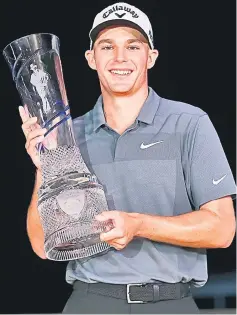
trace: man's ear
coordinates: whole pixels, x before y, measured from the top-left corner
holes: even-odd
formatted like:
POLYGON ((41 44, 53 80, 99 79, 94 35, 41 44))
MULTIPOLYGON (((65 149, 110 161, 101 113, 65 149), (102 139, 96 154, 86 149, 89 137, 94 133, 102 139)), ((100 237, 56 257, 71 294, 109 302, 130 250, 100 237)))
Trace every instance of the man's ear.
POLYGON ((94 55, 94 51, 92 50, 87 50, 85 53, 85 57, 87 61, 90 68, 94 70, 96 70, 96 65, 94 55))
POLYGON ((159 54, 158 50, 155 49, 151 50, 150 48, 147 62, 147 68, 150 69, 154 66, 157 59, 159 55, 159 54))

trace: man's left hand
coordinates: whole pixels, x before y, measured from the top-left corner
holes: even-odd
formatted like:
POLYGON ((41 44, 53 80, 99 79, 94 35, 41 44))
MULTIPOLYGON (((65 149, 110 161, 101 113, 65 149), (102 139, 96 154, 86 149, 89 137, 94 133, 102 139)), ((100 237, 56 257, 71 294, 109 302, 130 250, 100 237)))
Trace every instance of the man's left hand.
POLYGON ((100 236, 101 241, 105 241, 113 247, 118 250, 125 248, 128 243, 135 237, 142 221, 139 218, 139 214, 123 212, 124 211, 105 211, 98 215, 94 218, 99 221, 105 221, 109 220, 112 221, 114 228, 107 232, 101 233, 100 236))

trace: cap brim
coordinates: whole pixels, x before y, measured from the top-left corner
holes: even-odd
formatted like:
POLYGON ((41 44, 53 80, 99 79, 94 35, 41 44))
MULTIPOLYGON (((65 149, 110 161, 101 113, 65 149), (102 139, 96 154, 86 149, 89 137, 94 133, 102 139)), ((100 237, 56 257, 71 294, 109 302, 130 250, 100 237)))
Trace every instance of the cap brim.
POLYGON ((92 42, 92 47, 99 33, 100 32, 107 27, 112 26, 118 26, 123 25, 131 27, 139 31, 146 39, 150 47, 151 48, 152 48, 148 37, 147 35, 141 27, 135 23, 128 20, 120 19, 114 19, 112 20, 106 21, 99 24, 99 25, 92 29, 89 35, 92 42))

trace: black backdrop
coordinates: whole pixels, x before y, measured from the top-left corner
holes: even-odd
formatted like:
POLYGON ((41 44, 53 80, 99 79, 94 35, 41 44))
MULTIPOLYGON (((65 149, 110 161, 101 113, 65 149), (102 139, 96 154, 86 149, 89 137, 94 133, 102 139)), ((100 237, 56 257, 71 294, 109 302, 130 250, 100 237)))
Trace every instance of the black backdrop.
MULTIPOLYGON (((204 0, 200 1, 191 0, 146 0, 148 1, 129 1, 144 10, 149 16, 153 25, 155 42, 160 54, 155 68, 150 71, 149 83, 161 96, 189 103, 200 107, 208 113, 217 130, 232 169, 235 175, 236 144, 235 131, 236 124, 235 105, 235 59, 236 55, 235 38, 235 1, 204 0)), ((32 193, 34 178, 34 169, 25 151, 23 134, 17 108, 20 102, 7 65, 2 56, 0 60, 1 112, 1 189, 1 274, 0 313, 41 313, 60 312, 70 293, 71 287, 65 283, 65 272, 66 264, 42 260, 33 253, 27 237, 25 224, 27 209, 32 193)), ((61 41, 61 56, 67 92, 73 117, 83 114, 93 107, 100 92, 96 73, 89 69, 84 57, 84 52, 89 46, 88 36, 95 14, 114 1, 85 2, 73 1, 20 1, 2 1, 0 5, 0 25, 1 29, 0 46, 2 50, 11 40, 34 32, 51 32, 59 36, 61 41)), ((228 249, 208 250, 208 264, 210 273, 215 273, 235 270, 235 241, 228 249)))

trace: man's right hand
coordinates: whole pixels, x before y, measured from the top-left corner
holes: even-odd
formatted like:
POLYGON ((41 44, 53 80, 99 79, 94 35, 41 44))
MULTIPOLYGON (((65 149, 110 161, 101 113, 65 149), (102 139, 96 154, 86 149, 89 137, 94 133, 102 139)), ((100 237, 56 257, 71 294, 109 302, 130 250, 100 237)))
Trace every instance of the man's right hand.
POLYGON ((47 130, 46 129, 42 129, 40 125, 38 124, 37 123, 37 117, 30 117, 28 112, 27 111, 23 106, 19 106, 19 113, 22 120, 22 129, 26 139, 25 147, 27 152, 31 158, 35 166, 40 170, 41 168, 41 164, 38 152, 36 145, 42 142, 44 138, 44 134, 45 134, 47 130))

